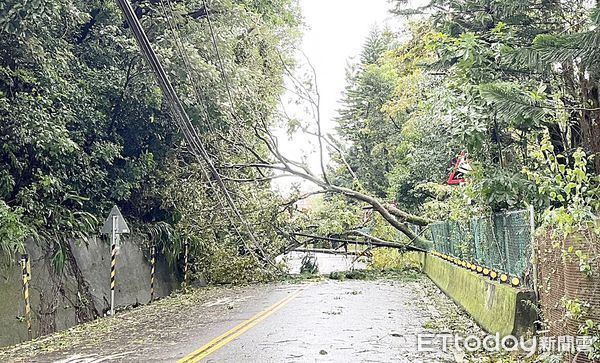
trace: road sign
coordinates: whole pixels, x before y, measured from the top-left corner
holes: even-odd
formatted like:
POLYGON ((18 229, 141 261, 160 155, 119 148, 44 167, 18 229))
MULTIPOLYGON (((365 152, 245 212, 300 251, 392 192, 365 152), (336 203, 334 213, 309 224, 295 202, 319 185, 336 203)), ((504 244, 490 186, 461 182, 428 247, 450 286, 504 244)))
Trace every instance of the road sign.
POLYGON ((112 209, 110 213, 101 230, 102 234, 112 235, 114 226, 112 225, 116 222, 116 234, 127 234, 131 232, 127 224, 118 207, 115 205, 112 209))
POLYGON ((459 185, 465 182, 465 177, 472 169, 469 163, 468 163, 466 154, 464 151, 459 154, 452 172, 449 177, 447 183, 451 185, 459 185))
POLYGON ((117 244, 120 235, 130 233, 129 227, 128 227, 126 222, 116 204, 111 211, 101 230, 101 234, 106 234, 111 236, 111 282, 110 286, 111 294, 111 306, 110 313, 113 317, 115 313, 115 297, 116 275, 116 266, 117 244))

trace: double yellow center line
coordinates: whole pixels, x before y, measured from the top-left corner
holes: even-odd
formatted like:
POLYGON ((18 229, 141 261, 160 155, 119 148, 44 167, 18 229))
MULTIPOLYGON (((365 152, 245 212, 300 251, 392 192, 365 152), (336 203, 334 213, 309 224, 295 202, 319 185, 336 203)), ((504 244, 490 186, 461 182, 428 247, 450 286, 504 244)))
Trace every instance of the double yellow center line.
POLYGON ((223 334, 215 338, 197 350, 178 360, 178 363, 195 363, 200 361, 221 348, 271 315, 284 306, 301 293, 304 288, 300 288, 291 294, 268 308, 245 321, 223 334))

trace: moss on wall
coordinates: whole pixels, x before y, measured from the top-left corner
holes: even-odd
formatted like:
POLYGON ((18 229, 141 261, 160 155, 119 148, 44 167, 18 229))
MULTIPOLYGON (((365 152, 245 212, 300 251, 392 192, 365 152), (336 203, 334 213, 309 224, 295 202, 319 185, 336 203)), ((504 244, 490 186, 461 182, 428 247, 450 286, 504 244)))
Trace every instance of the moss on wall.
MULTIPOLYGON (((33 336, 37 337, 67 328, 103 315, 109 308, 110 290, 110 247, 107 243, 92 237, 85 243, 77 244, 71 243, 67 263, 61 272, 57 273, 53 265, 53 254, 51 250, 38 245, 32 240, 26 241, 26 249, 31 259, 32 274, 30 289, 33 330, 33 336)), ((117 277, 116 308, 147 303, 150 297, 149 288, 150 266, 145 252, 137 242, 124 239, 117 257, 117 277)), ((22 276, 18 262, 19 256, 14 256, 15 265, 0 265, 0 347, 15 344, 27 339, 27 330, 24 318, 24 305, 22 291, 22 276)), ((155 297, 166 296, 180 285, 173 270, 161 254, 157 260, 155 279, 155 297)))
POLYGON ((483 329, 492 334, 498 333, 502 336, 511 335, 521 336, 534 331, 534 323, 537 317, 535 310, 535 295, 529 291, 515 288, 508 285, 499 283, 469 270, 451 264, 437 257, 427 254, 424 258, 424 271, 434 283, 466 311, 483 329))

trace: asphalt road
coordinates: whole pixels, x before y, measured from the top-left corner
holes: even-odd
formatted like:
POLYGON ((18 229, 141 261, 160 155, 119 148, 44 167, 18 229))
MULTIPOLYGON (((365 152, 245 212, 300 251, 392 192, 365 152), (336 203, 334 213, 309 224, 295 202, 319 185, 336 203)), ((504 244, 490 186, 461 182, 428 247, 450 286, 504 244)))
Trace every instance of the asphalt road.
POLYGON ((192 294, 197 296, 169 299, 119 314, 113 318, 104 319, 63 334, 16 348, 9 352, 0 352, 0 361, 63 362, 267 362, 424 362, 455 361, 455 354, 451 352, 418 352, 416 334, 447 330, 461 333, 478 331, 477 327, 425 277, 421 276, 416 279, 347 280, 343 281, 326 280, 315 282, 259 285, 243 288, 216 288, 192 294))
MULTIPOLYGON (((208 362, 338 362, 367 361, 377 362, 396 361, 416 362, 419 358, 433 361, 442 358, 439 354, 424 355, 417 352, 416 335, 428 319, 429 312, 415 304, 416 299, 409 289, 393 283, 354 281, 330 282, 311 285, 296 290, 296 286, 277 290, 272 297, 279 296, 283 293, 290 295, 295 294, 287 304, 248 331, 202 360, 208 362)), ((192 354, 190 362, 196 358, 192 354)))

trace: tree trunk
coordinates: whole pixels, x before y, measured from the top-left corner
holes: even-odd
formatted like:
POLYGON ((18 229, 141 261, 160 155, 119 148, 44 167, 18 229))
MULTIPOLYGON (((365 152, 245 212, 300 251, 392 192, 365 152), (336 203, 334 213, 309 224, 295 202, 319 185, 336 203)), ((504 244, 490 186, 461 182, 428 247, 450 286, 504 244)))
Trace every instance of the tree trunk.
POLYGON ((582 106, 587 109, 582 110, 580 120, 582 141, 584 149, 588 155, 593 157, 593 161, 594 171, 597 175, 600 174, 600 94, 598 87, 598 80, 594 79, 587 80, 582 72, 580 78, 582 106))

